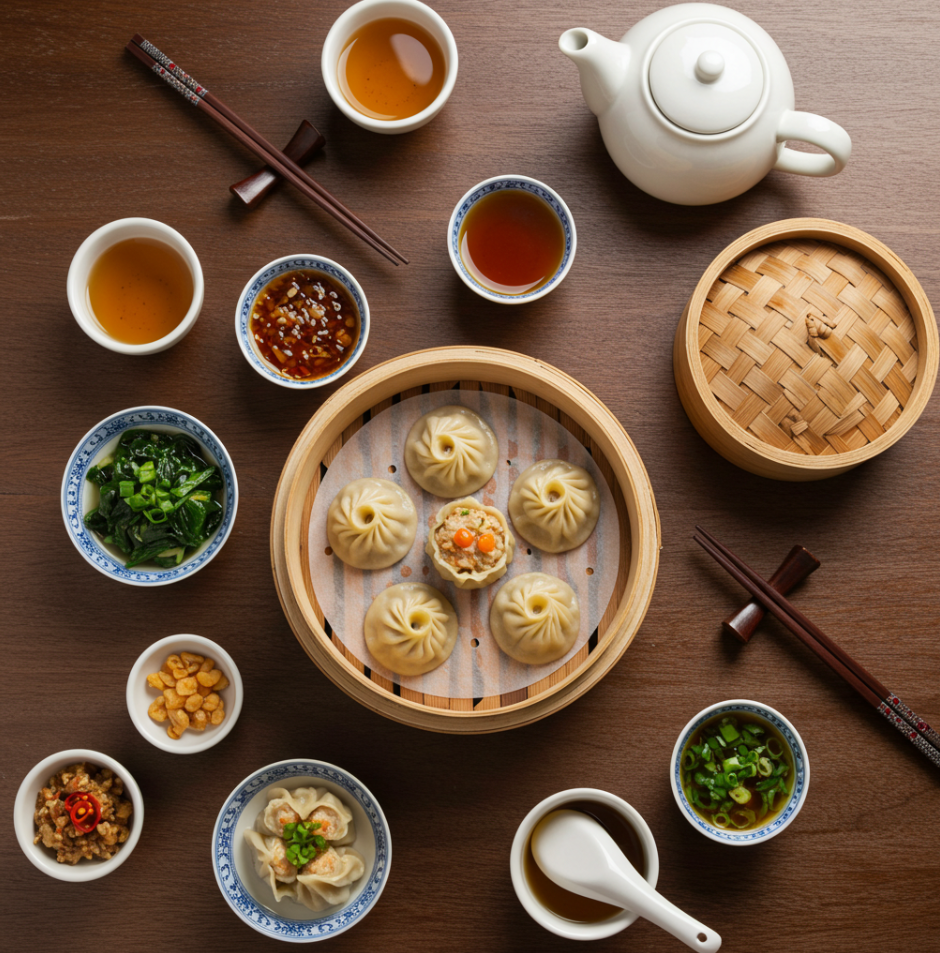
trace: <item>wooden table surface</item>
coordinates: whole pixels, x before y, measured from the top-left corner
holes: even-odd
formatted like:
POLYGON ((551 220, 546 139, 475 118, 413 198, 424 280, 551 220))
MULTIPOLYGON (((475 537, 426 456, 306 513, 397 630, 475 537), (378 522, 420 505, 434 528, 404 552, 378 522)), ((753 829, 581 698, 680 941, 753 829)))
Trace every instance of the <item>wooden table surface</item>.
MULTIPOLYGON (((345 119, 329 100, 320 78, 320 44, 345 0, 63 2, 10 0, 0 9, 4 96, 0 105, 0 270, 4 302, 2 466, 3 680, 3 930, 25 948, 85 950, 278 949, 238 920, 218 892, 210 864, 210 834, 222 801, 239 780, 266 763, 309 756, 342 765, 368 784, 387 813, 395 848, 388 888, 366 921, 324 945, 330 949, 546 951, 572 947, 530 921, 512 893, 507 860, 515 827, 537 800, 569 786, 596 786, 626 798, 647 819, 659 845, 662 893, 722 934, 727 952, 937 950, 940 931, 940 788, 935 770, 775 622, 744 648, 727 640, 718 626, 742 593, 690 540, 700 521, 768 575, 795 542, 808 546, 824 564, 794 597, 805 612, 928 719, 939 723, 940 404, 935 398, 911 433, 884 455, 837 479, 801 486, 759 479, 725 462, 694 432, 677 399, 671 365, 672 338, 684 303, 707 264, 728 242, 761 223, 796 216, 820 216, 856 225, 883 240, 910 266, 935 304, 940 300, 937 158, 940 153, 940 88, 935 75, 940 9, 932 0, 737 1, 778 41, 795 79, 798 106, 838 121, 852 134, 854 151, 846 171, 829 181, 772 173, 747 194, 719 206, 682 209, 645 196, 617 172, 581 96, 576 69, 556 48, 562 30, 583 25, 615 38, 659 5, 649 0, 438 0, 460 48, 460 76, 448 105, 428 127, 396 138, 371 135, 345 119), (484 344, 521 350, 558 366, 593 390, 620 419, 645 461, 663 524, 659 578, 645 623, 623 659, 591 693, 541 723, 502 734, 467 738, 427 733, 385 720, 345 697, 305 656, 282 615, 269 568, 269 518, 278 475, 294 440, 327 394, 295 394, 261 380, 240 355, 231 326, 238 293, 254 270, 277 256, 310 250, 348 265, 365 288, 374 314, 371 337, 356 373, 398 354, 433 345, 484 344), (183 583, 148 591, 113 583, 80 559, 61 525, 59 486, 66 459, 83 433, 116 410, 150 402, 184 409, 214 428, 235 459, 241 498, 233 535, 212 565, 183 583), (779 838, 742 851, 706 841, 683 820, 669 791, 668 759, 681 726, 704 705, 732 697, 753 697, 781 710, 801 731, 813 765, 804 811, 779 838), (82 333, 68 309, 64 285, 72 254, 91 230, 126 215, 157 218, 182 231, 201 257, 206 304, 191 334, 166 353, 135 359, 101 348, 82 333), (16 844, 9 818, 21 778, 45 756, 73 746, 105 751, 129 767, 145 795, 146 823, 137 850, 115 874, 87 885, 61 884, 30 866, 16 844), (458 280, 448 260, 443 233, 454 203, 474 182, 505 172, 533 175, 561 192, 577 221, 579 245, 571 275, 551 296, 517 309, 483 302, 458 280), (272 139, 285 143, 303 116, 323 130, 329 145, 309 170, 412 259, 398 270, 286 187, 249 213, 226 190, 256 166, 255 159, 145 71, 122 47, 138 30, 167 51, 272 139), (180 758, 149 746, 131 725, 123 699, 126 673, 146 645, 177 632, 201 633, 224 644, 242 668, 247 696, 240 721, 226 741, 202 755, 180 758)), ((595 949, 677 950, 680 943, 643 921, 595 949)))

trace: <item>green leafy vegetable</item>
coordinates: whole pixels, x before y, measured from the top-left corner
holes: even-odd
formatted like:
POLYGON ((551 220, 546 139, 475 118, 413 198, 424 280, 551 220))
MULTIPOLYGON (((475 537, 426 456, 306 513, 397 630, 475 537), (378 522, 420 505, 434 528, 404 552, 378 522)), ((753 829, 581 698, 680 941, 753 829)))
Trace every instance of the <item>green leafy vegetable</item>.
POLYGON ((286 848, 286 854, 288 861, 296 867, 302 867, 328 848, 328 844, 325 838, 315 832, 321 828, 321 822, 299 821, 301 822, 285 824, 283 829, 286 848))
POLYGON ((151 561, 164 568, 175 566, 213 534, 222 522, 223 508, 213 495, 224 487, 219 468, 204 461, 196 440, 185 434, 171 434, 131 429, 122 435, 117 449, 112 457, 89 470, 86 478, 99 487, 99 505, 84 516, 85 526, 127 555, 126 567, 130 568, 151 561))

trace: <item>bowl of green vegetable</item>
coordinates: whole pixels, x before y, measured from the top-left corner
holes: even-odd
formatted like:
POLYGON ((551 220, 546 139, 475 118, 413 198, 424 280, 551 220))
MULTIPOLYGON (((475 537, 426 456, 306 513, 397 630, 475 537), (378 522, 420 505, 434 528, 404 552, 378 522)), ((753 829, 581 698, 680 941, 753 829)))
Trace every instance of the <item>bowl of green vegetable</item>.
POLYGON ((238 490, 233 463, 223 444, 211 430, 190 414, 160 406, 140 406, 116 413, 99 423, 82 438, 70 457, 61 487, 62 514, 70 539, 86 561, 103 574, 130 585, 157 586, 179 581, 198 571, 214 558, 230 535, 237 510, 238 490))
POLYGON ((792 822, 804 804, 810 780, 810 767, 804 744, 795 727, 781 714, 768 706, 749 700, 736 699, 715 704, 696 715, 683 729, 673 751, 671 766, 671 785, 676 802, 686 819, 697 829, 712 840, 739 846, 762 842, 778 834, 792 822))

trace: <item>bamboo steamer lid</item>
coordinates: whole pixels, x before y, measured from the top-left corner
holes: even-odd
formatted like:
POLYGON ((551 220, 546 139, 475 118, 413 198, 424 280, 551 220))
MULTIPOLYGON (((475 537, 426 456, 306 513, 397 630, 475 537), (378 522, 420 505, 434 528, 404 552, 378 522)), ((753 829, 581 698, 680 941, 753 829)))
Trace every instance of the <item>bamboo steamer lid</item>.
POLYGON ((940 348, 935 317, 921 286, 909 268, 880 241, 851 226, 820 219, 794 219, 765 225, 736 240, 713 261, 699 282, 681 318, 674 343, 674 367, 679 398, 700 435, 731 462, 758 475, 793 481, 817 480, 843 473, 889 448, 912 426, 928 402, 936 380, 940 348))

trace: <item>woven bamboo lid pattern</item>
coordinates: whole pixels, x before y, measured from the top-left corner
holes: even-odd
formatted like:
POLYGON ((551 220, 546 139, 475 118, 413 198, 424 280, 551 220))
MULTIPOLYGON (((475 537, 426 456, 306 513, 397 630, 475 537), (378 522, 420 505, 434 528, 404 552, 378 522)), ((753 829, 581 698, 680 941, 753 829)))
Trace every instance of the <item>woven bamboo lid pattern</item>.
POLYGON ((918 369, 918 339, 912 316, 893 283, 867 260, 845 247, 806 238, 791 238, 753 249, 724 271, 710 289, 698 323, 701 365, 713 395, 731 420, 763 442, 781 450, 808 455, 830 455, 861 449, 891 428, 910 399, 918 369))

